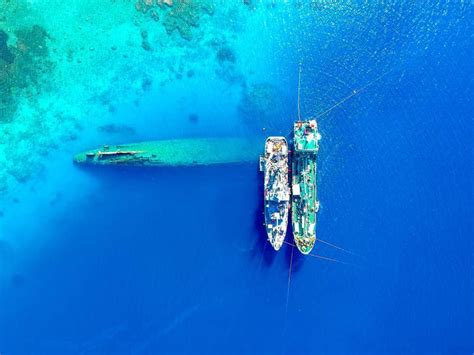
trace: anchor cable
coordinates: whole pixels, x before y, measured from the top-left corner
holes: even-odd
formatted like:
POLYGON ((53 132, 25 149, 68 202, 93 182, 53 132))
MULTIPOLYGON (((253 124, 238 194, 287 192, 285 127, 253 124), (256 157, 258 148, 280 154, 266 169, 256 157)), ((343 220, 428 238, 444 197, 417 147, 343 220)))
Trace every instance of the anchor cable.
POLYGON ((313 118, 315 119, 325 115, 334 109, 338 107, 348 100, 364 91, 391 72, 393 71, 391 70, 390 70, 386 72, 377 77, 365 85, 358 89, 354 89, 351 94, 350 94, 329 108, 319 113, 312 117, 313 118))
MULTIPOLYGON (((322 259, 324 260, 342 264, 346 265, 357 266, 356 264, 345 262, 335 259, 323 256, 317 255, 318 254, 308 253, 310 254, 305 254, 307 255, 316 258, 322 259)), ((291 243, 284 241, 284 243, 293 247, 295 247, 295 245, 291 243)))
POLYGON ((326 241, 319 238, 318 237, 317 241, 332 247, 336 249, 340 250, 344 252, 355 256, 363 258, 362 257, 362 256, 348 250, 331 243, 326 241))

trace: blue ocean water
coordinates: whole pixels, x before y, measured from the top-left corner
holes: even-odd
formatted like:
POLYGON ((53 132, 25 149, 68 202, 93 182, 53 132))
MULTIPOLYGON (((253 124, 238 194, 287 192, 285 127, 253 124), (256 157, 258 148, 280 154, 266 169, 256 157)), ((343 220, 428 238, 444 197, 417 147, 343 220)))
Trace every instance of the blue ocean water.
MULTIPOLYGON (((472 4, 468 2, 346 2, 253 4, 236 23, 222 23, 237 32, 226 61, 234 64, 219 78, 206 76, 172 81, 141 94, 140 106, 133 102, 118 103, 111 114, 113 121, 128 125, 137 132, 132 136, 106 136, 85 126, 71 146, 46 155, 46 178, 38 185, 21 184, 20 196, 3 203, 0 230, 0 354, 41 353, 127 354, 182 353, 472 353, 474 345, 472 82, 472 4), (256 163, 214 167, 146 169, 90 169, 73 166, 72 153, 108 143, 164 138, 248 135, 289 133, 296 116, 298 69, 301 62, 301 105, 303 116, 318 115, 318 125, 323 137, 318 158, 318 185, 321 204, 317 228, 318 237, 345 250, 317 242, 313 256, 305 257, 286 244, 277 254, 265 240, 262 215, 262 179, 256 163), (187 119, 190 114, 197 115, 197 123, 187 119), (256 105, 251 98, 262 95, 256 105)), ((207 66, 203 48, 194 48, 196 72, 207 66)), ((135 60, 132 49, 128 61, 135 60)))

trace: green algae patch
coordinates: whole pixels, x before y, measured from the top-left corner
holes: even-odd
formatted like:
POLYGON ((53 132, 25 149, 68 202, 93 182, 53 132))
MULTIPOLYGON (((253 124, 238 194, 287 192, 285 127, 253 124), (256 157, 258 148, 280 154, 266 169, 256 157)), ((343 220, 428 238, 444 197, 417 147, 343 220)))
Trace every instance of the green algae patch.
POLYGON ((19 101, 24 97, 31 98, 40 91, 43 77, 53 69, 53 65, 49 58, 49 53, 47 43, 49 36, 43 28, 37 25, 31 27, 20 29, 14 33, 16 40, 16 45, 12 46, 8 46, 9 35, 0 28, 0 122, 7 122, 13 120, 19 101))

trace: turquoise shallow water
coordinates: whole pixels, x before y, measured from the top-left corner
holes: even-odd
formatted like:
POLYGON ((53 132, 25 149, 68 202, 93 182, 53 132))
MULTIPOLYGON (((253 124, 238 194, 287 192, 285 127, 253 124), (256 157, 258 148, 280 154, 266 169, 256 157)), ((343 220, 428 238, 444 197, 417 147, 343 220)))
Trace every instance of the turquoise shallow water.
POLYGON ((119 0, 100 3, 85 0, 36 2, 0 0, 0 354, 42 353, 328 353, 469 353, 473 350, 472 139, 472 4, 465 2, 355 2, 178 2, 171 6, 119 0), (297 115, 297 81, 300 62, 302 66, 301 105, 303 117, 316 115, 323 138, 317 164, 320 205, 317 236, 350 252, 317 242, 312 258, 294 253, 289 280, 291 246, 274 253, 266 242, 262 221, 262 179, 256 163, 189 169, 83 169, 70 163, 75 153, 102 145, 160 139, 288 134, 297 115))

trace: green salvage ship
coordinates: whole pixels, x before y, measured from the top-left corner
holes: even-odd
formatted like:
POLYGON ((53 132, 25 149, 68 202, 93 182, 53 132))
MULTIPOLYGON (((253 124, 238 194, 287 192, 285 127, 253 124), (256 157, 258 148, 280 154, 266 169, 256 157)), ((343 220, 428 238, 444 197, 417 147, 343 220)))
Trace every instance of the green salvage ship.
POLYGON ((74 157, 74 162, 79 164, 106 165, 147 166, 191 166, 225 164, 247 162, 254 162, 259 155, 260 151, 260 145, 259 141, 255 139, 235 138, 195 138, 187 139, 162 140, 120 145, 105 145, 100 148, 84 152, 79 154, 74 157))
POLYGON ((313 247, 316 241, 316 214, 319 209, 319 202, 317 199, 316 170, 317 166, 316 161, 317 155, 319 148, 319 141, 321 137, 315 120, 309 120, 307 121, 298 121, 294 123, 294 148, 292 162, 292 201, 291 205, 292 215, 292 225, 295 243, 300 251, 304 254, 309 254, 313 247))

